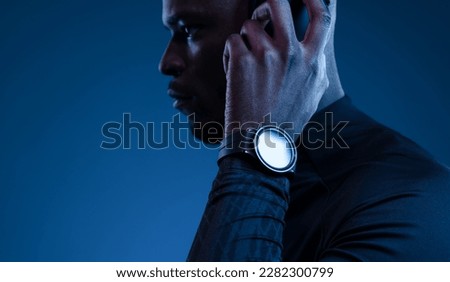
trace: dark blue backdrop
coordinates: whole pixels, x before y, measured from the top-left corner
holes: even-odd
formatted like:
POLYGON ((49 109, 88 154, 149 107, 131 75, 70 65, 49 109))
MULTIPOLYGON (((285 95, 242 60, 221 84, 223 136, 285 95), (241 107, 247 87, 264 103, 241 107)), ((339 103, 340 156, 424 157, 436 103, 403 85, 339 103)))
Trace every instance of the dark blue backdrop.
MULTIPOLYGON (((214 151, 170 148, 165 150, 137 150, 136 139, 132 150, 102 150, 99 145, 103 139, 100 128, 107 121, 121 121, 123 113, 130 112, 134 121, 157 122, 169 121, 175 112, 166 93, 167 79, 158 74, 157 65, 169 36, 160 23, 161 1, 47 1, 2 1, 0 9, 0 261, 184 261, 199 221, 216 168, 214 151)), ((444 0, 414 1, 372 1, 340 0, 337 39, 337 55, 344 87, 357 105, 376 118, 415 140, 443 162, 450 164, 449 88, 448 83, 450 42, 448 29, 450 25, 449 2, 444 0)))

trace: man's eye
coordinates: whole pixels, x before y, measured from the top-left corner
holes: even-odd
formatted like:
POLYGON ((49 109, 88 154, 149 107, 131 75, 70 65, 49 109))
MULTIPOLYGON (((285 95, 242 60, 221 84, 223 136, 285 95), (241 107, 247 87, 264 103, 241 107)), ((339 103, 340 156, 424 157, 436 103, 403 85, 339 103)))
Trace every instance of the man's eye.
POLYGON ((191 25, 193 26, 183 26, 181 29, 182 32, 186 38, 192 38, 199 29, 199 26, 195 26, 191 25))

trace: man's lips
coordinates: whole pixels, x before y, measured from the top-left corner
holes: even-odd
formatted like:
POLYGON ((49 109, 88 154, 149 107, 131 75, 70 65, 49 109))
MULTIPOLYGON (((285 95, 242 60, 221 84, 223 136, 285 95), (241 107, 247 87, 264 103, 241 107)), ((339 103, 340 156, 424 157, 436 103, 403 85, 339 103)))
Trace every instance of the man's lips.
POLYGON ((168 90, 168 95, 173 99, 174 99, 173 107, 177 109, 183 113, 184 114, 188 115, 193 113, 194 112, 193 107, 193 96, 187 95, 183 93, 170 89, 168 90))
POLYGON ((179 99, 181 100, 186 99, 190 99, 193 97, 185 94, 170 88, 168 90, 168 94, 171 98, 175 99, 179 99))

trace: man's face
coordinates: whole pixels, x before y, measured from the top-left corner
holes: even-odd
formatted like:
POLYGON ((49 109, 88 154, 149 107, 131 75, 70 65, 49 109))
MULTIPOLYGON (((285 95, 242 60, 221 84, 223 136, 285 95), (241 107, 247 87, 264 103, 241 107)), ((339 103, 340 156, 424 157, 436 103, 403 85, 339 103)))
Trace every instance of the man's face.
MULTIPOLYGON (((174 106, 183 113, 187 115, 195 114, 195 120, 204 126, 203 131, 193 130, 194 134, 205 141, 205 133, 209 130, 219 130, 218 137, 222 134, 220 130, 224 121, 224 117, 226 82, 222 59, 225 42, 230 34, 239 32, 243 23, 249 14, 249 8, 246 0, 163 0, 163 8, 162 17, 164 25, 169 29, 172 35, 165 52, 161 59, 159 68, 162 73, 172 77, 168 93, 174 100, 174 106)), ((191 115, 191 128, 194 119, 191 115)))

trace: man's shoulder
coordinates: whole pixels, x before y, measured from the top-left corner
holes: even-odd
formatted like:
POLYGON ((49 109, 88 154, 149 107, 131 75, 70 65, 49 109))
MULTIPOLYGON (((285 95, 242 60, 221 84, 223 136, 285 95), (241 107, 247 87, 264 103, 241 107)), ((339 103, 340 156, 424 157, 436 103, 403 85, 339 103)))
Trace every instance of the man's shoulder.
POLYGON ((368 181, 373 181, 374 184, 382 184, 392 188, 413 187, 422 187, 441 186, 450 187, 450 169, 438 161, 428 152, 415 142, 396 131, 366 116, 355 122, 355 128, 351 129, 348 136, 349 140, 353 139, 348 154, 348 158, 350 165, 352 171, 349 178, 364 178, 368 181))
POLYGON ((333 113, 333 124, 328 128, 338 127, 338 136, 324 136, 324 138, 334 138, 341 141, 327 140, 332 146, 318 150, 310 150, 304 149, 315 164, 318 172, 329 187, 334 188, 344 185, 349 185, 383 187, 391 189, 407 189, 429 187, 443 187, 450 188, 450 169, 439 162, 418 144, 394 130, 376 121, 356 108, 347 100, 342 100, 319 114, 318 119, 325 123, 327 122, 326 114, 333 113))
MULTIPOLYGON (((413 141, 394 130, 376 121, 357 109, 347 101, 342 101, 315 115, 315 123, 323 125, 339 136, 327 135, 325 131, 310 130, 316 135, 308 140, 315 141, 326 138, 326 145, 334 145, 311 150, 303 144, 300 148, 300 159, 297 180, 292 191, 297 192, 301 197, 294 194, 291 212, 291 217, 308 226, 316 226, 313 238, 321 237, 320 246, 315 259, 334 260, 403 261, 432 261, 449 259, 450 244, 446 237, 450 231, 450 211, 447 206, 450 201, 450 170, 413 141), (340 146, 341 142, 331 142, 333 137, 345 142, 345 146, 340 146), (305 219, 300 220, 299 214, 314 215, 305 219), (333 119, 333 124, 327 124, 331 112, 333 119), (317 214, 320 214, 321 221, 317 222, 317 214)), ((289 229, 295 235, 296 228, 289 229)))

